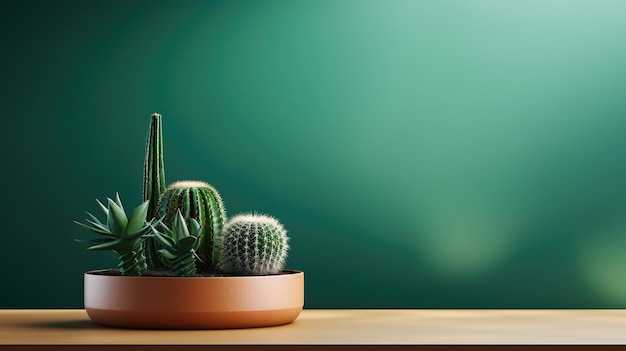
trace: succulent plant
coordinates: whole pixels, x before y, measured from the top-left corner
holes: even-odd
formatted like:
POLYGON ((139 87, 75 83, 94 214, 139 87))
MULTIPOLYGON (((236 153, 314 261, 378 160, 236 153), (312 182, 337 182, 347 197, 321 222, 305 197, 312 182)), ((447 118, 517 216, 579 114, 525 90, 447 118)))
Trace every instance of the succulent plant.
POLYGON ((222 270, 231 274, 244 275, 266 275, 280 273, 284 268, 286 261, 288 246, 286 231, 281 223, 276 219, 270 216, 255 214, 242 214, 231 218, 223 228, 223 250, 220 265, 222 270))
POLYGON ((158 200, 165 189, 165 178, 163 152, 162 129, 162 116, 157 113, 153 113, 150 117, 150 121, 146 145, 146 153, 144 162, 143 177, 143 201, 150 201, 147 213, 148 220, 155 217, 155 210, 158 200))
POLYGON ((154 236, 162 245, 163 249, 159 250, 160 254, 171 262, 171 272, 173 276, 181 276, 192 277, 196 275, 195 252, 200 242, 198 238, 201 228, 198 222, 192 218, 188 227, 180 211, 179 210, 174 219, 171 230, 161 222, 162 233, 155 229, 154 236))
POLYGON ((222 242, 222 229, 226 220, 226 213, 221 197, 215 188, 205 182, 197 181, 179 181, 170 185, 161 196, 157 210, 157 215, 166 225, 171 227, 179 211, 186 220, 195 219, 200 223, 201 228, 198 234, 199 245, 197 252, 202 262, 206 264, 208 269, 215 269, 218 265, 222 242))
POLYGON ((127 216, 118 193, 115 200, 108 198, 107 206, 96 200, 107 216, 104 222, 88 212, 86 223, 74 222, 85 229, 104 237, 91 240, 82 240, 90 245, 87 250, 113 250, 119 254, 119 269, 123 275, 143 275, 149 267, 157 271, 167 267, 174 276, 195 276, 199 265, 207 272, 220 271, 237 275, 264 275, 280 273, 285 266, 288 247, 288 240, 284 226, 271 216, 254 214, 240 214, 227 222, 226 212, 221 196, 213 186, 201 181, 178 181, 166 188, 163 156, 162 115, 155 113, 150 116, 143 173, 143 202, 127 216))
MULTIPOLYGON (((150 120, 146 145, 146 150, 143 173, 143 201, 149 201, 146 220, 151 221, 156 215, 156 206, 161 195, 165 189, 165 181, 162 134, 162 115, 155 113, 150 116, 150 120)), ((158 244, 151 238, 145 241, 147 261, 150 267, 158 267, 163 265, 158 255, 158 244)))
POLYGON ((78 240, 90 244, 87 250, 112 250, 119 254, 119 258, 120 262, 118 266, 122 275, 141 275, 146 271, 147 267, 144 252, 143 243, 144 239, 152 235, 152 230, 151 221, 146 223, 146 214, 150 201, 146 201, 136 208, 127 216, 118 193, 115 200, 108 198, 108 206, 104 206, 99 200, 96 200, 106 215, 106 221, 102 222, 95 216, 87 211, 89 218, 84 220, 89 224, 73 221, 88 231, 104 236, 103 238, 90 240, 78 240))

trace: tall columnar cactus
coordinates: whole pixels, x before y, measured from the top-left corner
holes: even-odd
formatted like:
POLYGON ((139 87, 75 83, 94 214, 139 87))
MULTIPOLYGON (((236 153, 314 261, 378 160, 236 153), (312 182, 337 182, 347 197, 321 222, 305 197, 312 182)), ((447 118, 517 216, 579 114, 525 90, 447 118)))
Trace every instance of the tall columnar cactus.
POLYGON ((198 237, 201 228, 198 222, 192 218, 188 229, 188 226, 179 210, 173 222, 171 230, 165 224, 161 223, 162 233, 155 229, 154 237, 162 244, 164 248, 158 251, 171 262, 171 271, 173 276, 182 276, 191 277, 196 276, 197 271, 195 261, 196 257, 195 252, 199 244, 198 237))
POLYGON ((229 220, 223 229, 224 237, 221 268, 228 273, 242 275, 266 275, 280 273, 285 266, 288 248, 288 239, 283 225, 276 219, 267 215, 243 214, 234 217, 229 220))
POLYGON ((161 196, 157 210, 157 214, 167 226, 171 226, 179 210, 187 221, 194 218, 202 225, 198 235, 200 243, 197 252, 201 260, 207 265, 209 270, 217 267, 222 243, 222 229, 226 220, 226 213, 221 197, 215 188, 208 184, 200 181, 179 181, 170 185, 161 196))
POLYGON ((102 222, 92 214, 88 212, 87 213, 90 218, 85 220, 89 224, 85 224, 75 221, 74 222, 85 229, 94 233, 104 236, 105 238, 82 241, 91 245, 87 250, 112 250, 119 254, 119 268, 122 275, 142 275, 146 270, 147 266, 144 254, 143 240, 152 235, 152 230, 151 221, 146 223, 146 214, 149 204, 149 200, 143 203, 132 211, 129 216, 126 215, 119 195, 116 195, 116 200, 108 199, 108 206, 104 206, 98 199, 97 202, 105 213, 107 217, 105 222, 102 222))
MULTIPOLYGON (((143 173, 143 201, 149 201, 149 206, 147 210, 147 220, 149 221, 155 217, 158 200, 165 189, 165 180, 163 151, 162 128, 162 115, 155 113, 150 116, 150 120, 146 144, 146 149, 143 173)), ((158 244, 151 238, 146 241, 146 254, 149 267, 158 267, 163 266, 163 262, 158 258, 158 244)))
POLYGON ((158 200, 166 188, 165 183, 162 131, 162 116, 157 113, 151 114, 146 146, 146 150, 143 173, 143 201, 150 201, 147 215, 149 220, 155 216, 155 211, 158 200))

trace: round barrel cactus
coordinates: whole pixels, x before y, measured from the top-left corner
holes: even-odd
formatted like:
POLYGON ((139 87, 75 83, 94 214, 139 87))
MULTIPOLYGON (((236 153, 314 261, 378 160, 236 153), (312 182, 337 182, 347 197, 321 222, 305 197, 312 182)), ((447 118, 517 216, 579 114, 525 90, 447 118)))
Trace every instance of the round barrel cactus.
POLYGON ((170 185, 160 197, 156 215, 167 225, 171 228, 179 210, 187 222, 191 219, 195 219, 200 224, 201 228, 198 234, 199 245, 197 253, 201 260, 207 265, 209 269, 216 268, 219 262, 222 243, 222 229, 226 220, 226 212, 220 195, 214 187, 204 182, 198 181, 179 181, 170 185))
POLYGON ((240 275, 267 275, 280 273, 285 266, 288 248, 288 237, 282 224, 276 219, 270 216, 255 214, 242 214, 229 219, 223 230, 223 244, 222 259, 220 263, 221 269, 228 273, 240 275))

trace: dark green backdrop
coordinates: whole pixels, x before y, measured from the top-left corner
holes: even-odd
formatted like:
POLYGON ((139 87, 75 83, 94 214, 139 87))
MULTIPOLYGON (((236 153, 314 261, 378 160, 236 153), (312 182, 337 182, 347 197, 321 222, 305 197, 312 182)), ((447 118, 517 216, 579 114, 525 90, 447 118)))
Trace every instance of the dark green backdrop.
POLYGON ((230 215, 249 210, 272 214, 282 221, 292 237, 288 267, 306 271, 306 307, 626 307, 626 2, 621 0, 443 1, 439 0, 191 1, 24 1, 4 2, 0 11, 1 89, 2 224, 0 308, 82 307, 82 272, 116 265, 114 254, 85 252, 73 239, 89 236, 71 222, 98 208, 95 201, 119 192, 128 207, 140 204, 142 164, 149 114, 163 114, 167 182, 194 178, 210 182, 221 191, 230 215))

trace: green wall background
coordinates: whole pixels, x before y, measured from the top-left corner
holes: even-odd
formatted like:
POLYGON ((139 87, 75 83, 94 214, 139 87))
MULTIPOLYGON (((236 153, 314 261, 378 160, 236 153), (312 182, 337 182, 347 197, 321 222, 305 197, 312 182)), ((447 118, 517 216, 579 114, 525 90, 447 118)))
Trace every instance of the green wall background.
POLYGON ((307 308, 359 307, 456 308, 490 307, 581 308, 626 307, 626 2, 605 0, 457 1, 448 0, 194 1, 28 1, 4 3, 0 21, 2 123, 0 130, 3 193, 0 308, 82 307, 82 272, 116 265, 113 254, 85 252, 73 239, 88 236, 71 222, 98 208, 95 199, 120 194, 129 207, 140 203, 142 165, 149 114, 163 113, 167 181, 201 178, 220 189, 230 215, 245 211, 267 212, 279 218, 290 232, 292 246, 288 267, 305 270, 307 308))

